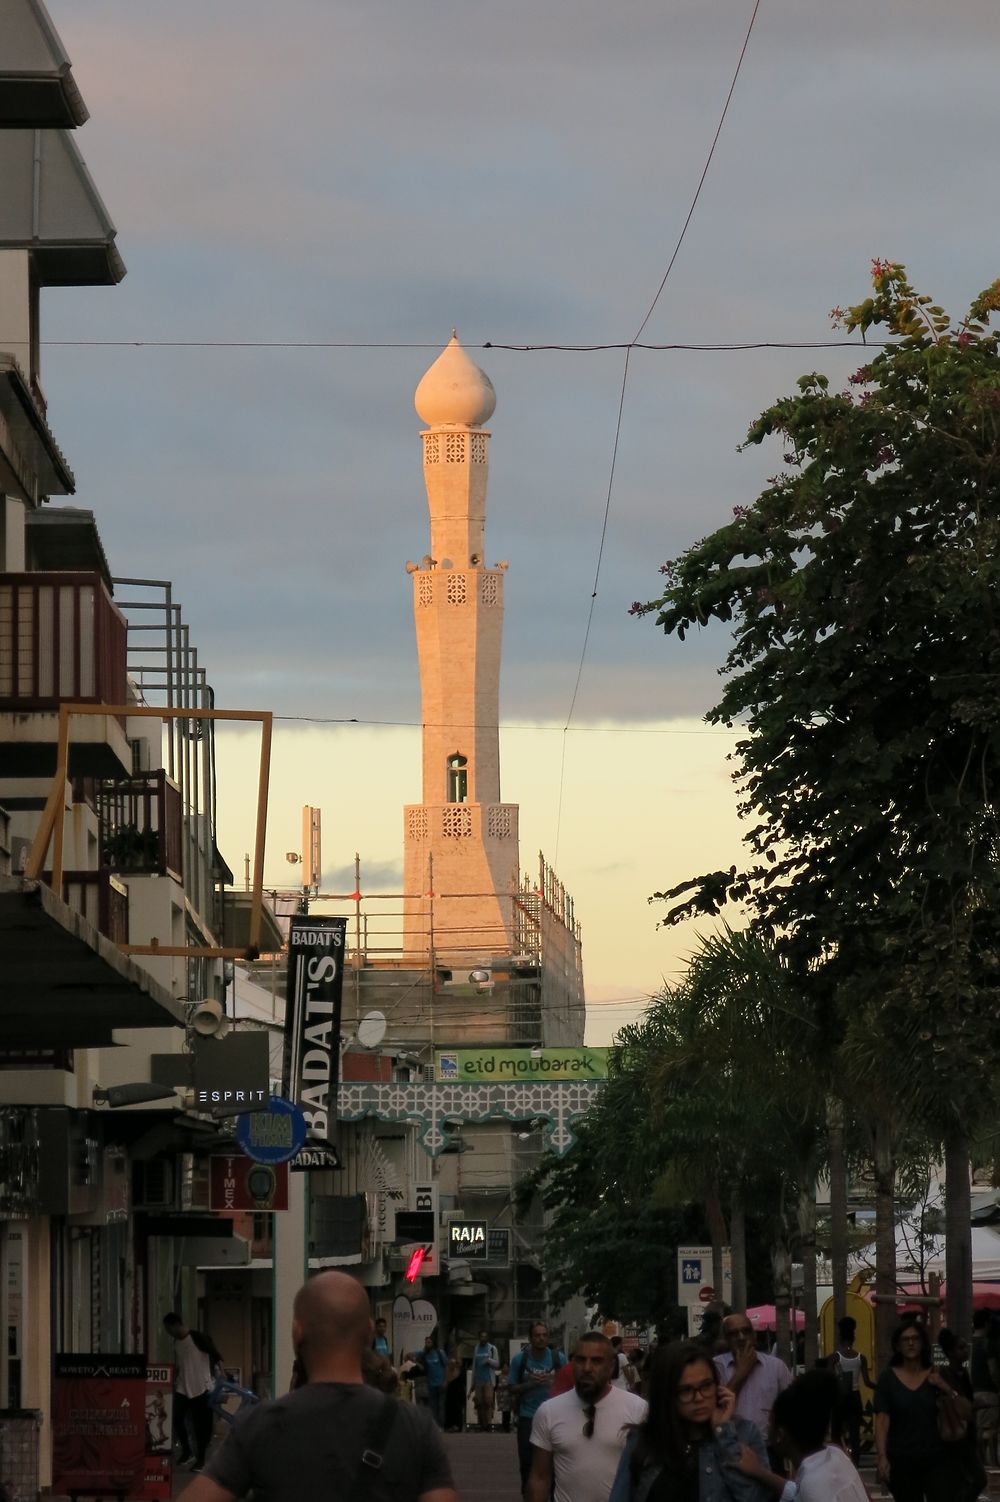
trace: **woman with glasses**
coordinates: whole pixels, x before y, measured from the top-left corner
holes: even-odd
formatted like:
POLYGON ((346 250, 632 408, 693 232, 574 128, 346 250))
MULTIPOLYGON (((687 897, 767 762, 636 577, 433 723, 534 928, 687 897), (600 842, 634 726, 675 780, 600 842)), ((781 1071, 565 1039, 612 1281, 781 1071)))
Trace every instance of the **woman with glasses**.
POLYGON ((971 1416, 971 1407, 933 1367, 931 1342, 925 1327, 914 1317, 904 1319, 893 1334, 891 1365, 879 1376, 874 1395, 876 1464, 878 1478, 887 1486, 896 1502, 955 1502, 961 1493, 961 1445, 944 1443, 940 1429, 954 1429, 971 1416))
POLYGON ((647 1365, 647 1419, 633 1427, 619 1465, 609 1502, 760 1502, 770 1494, 761 1483, 736 1469, 744 1446, 749 1446, 766 1469, 767 1455, 761 1436, 753 1423, 733 1417, 734 1394, 718 1384, 716 1372, 703 1347, 688 1343, 674 1343, 658 1349, 647 1365))

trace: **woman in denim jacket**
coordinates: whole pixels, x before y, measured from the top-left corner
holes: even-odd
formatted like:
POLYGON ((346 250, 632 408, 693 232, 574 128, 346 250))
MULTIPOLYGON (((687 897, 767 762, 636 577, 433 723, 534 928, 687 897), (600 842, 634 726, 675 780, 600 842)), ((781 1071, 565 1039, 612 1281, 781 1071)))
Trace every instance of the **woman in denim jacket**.
POLYGON ((649 1366, 648 1413, 645 1421, 635 1427, 627 1440, 608 1502, 762 1502, 771 1495, 759 1482, 735 1469, 744 1445, 749 1446, 767 1467, 767 1454, 761 1437, 754 1424, 732 1416, 735 1398, 727 1388, 718 1386, 714 1365, 698 1345, 674 1342, 658 1351, 649 1366))

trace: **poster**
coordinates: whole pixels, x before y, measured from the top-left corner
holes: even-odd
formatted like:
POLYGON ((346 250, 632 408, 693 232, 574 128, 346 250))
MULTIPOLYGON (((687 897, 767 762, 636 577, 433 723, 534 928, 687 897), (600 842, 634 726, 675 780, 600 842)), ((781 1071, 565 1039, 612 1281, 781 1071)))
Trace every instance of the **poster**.
POLYGON ((170 1499, 172 1487, 172 1451, 173 1365, 149 1365, 147 1369, 145 1389, 145 1462, 143 1483, 137 1495, 145 1502, 156 1502, 160 1499, 170 1499))
POLYGON ((308 1131, 303 1149, 293 1167, 341 1167, 334 1144, 339 1066, 344 953, 346 929, 346 918, 295 916, 291 921, 289 935, 283 1097, 302 1109, 308 1131))
POLYGON ((141 1355, 106 1355, 96 1354, 58 1354, 55 1358, 53 1386, 53 1492, 58 1495, 99 1490, 122 1490, 134 1495, 142 1485, 145 1472, 146 1359, 141 1355))

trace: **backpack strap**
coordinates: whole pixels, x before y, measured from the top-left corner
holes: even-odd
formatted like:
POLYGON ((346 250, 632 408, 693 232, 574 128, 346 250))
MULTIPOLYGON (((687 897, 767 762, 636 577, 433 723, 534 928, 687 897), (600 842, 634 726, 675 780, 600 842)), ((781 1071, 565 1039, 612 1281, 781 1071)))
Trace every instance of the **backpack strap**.
POLYGON ((350 1496, 352 1502, 367 1502, 384 1461, 384 1454, 397 1416, 398 1400, 383 1394, 382 1403, 368 1436, 368 1442, 362 1453, 350 1496))

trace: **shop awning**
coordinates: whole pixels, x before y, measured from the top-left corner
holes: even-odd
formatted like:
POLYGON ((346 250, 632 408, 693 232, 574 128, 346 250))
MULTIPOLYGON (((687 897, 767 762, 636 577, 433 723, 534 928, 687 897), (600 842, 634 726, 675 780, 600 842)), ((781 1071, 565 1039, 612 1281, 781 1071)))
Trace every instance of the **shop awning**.
POLYGON ((0 877, 0 1048, 94 1047, 112 1044, 114 1029, 184 1025, 184 1006, 44 885, 17 878, 0 877))

